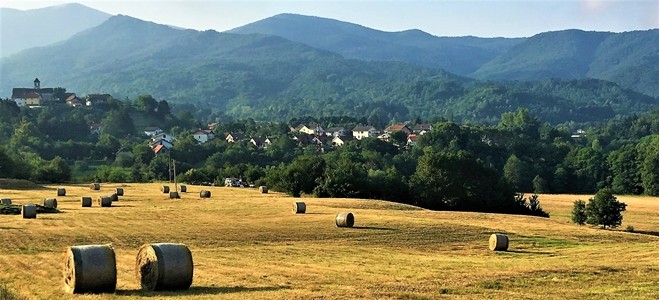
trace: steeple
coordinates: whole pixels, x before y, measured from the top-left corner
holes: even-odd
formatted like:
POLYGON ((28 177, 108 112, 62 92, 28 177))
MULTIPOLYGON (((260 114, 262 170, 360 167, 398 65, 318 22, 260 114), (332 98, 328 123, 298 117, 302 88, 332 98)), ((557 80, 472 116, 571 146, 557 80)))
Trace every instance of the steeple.
POLYGON ((35 78, 34 83, 34 89, 38 89, 36 90, 40 89, 40 82, 38 78, 35 78))

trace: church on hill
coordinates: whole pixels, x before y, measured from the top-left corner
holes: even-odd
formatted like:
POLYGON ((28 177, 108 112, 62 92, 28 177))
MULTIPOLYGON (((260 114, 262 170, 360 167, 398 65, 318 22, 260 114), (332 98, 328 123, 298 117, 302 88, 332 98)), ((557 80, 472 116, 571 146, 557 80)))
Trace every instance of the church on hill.
POLYGON ((53 100, 54 88, 41 88, 39 79, 37 77, 33 82, 35 87, 31 88, 13 88, 12 93, 12 100, 16 102, 18 106, 41 106, 44 102, 48 102, 53 100))

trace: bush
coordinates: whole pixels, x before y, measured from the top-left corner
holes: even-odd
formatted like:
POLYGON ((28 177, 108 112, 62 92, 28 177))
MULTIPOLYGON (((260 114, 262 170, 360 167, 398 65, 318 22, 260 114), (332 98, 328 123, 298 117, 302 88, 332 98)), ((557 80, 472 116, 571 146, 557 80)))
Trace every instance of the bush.
POLYGON ((571 214, 571 218, 572 222, 577 223, 575 224, 584 225, 585 224, 587 219, 586 210, 586 205, 585 201, 581 200, 576 200, 573 205, 573 209, 571 214))

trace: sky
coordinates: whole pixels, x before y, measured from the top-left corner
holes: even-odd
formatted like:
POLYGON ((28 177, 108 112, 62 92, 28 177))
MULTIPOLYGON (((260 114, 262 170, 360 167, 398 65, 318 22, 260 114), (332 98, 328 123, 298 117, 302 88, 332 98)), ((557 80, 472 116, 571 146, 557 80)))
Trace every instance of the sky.
POLYGON ((153 22, 191 29, 225 31, 281 13, 293 13, 330 18, 353 23, 384 31, 399 31, 411 29, 419 29, 438 36, 521 37, 526 37, 543 32, 577 28, 589 31, 605 31, 618 32, 659 28, 659 0, 395 0, 267 0, 263 1, 245 0, 163 0, 80 0, 76 1, 10 0, 0 0, 0 6, 24 10, 75 2, 112 14, 122 14, 153 22))

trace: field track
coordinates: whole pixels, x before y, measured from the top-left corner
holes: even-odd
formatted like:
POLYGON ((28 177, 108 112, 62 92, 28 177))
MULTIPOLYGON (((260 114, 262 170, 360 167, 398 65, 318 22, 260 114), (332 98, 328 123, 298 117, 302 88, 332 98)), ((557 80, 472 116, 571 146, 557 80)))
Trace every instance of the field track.
POLYGON ((575 199, 589 200, 587 195, 540 195, 542 207, 551 214, 551 218, 458 212, 436 212, 405 205, 373 200, 293 198, 277 193, 261 194, 256 189, 189 186, 180 200, 173 200, 159 191, 161 184, 148 184, 102 184, 100 191, 91 191, 88 185, 68 185, 66 197, 56 197, 56 185, 41 189, 0 190, 0 198, 11 198, 15 204, 42 203, 44 198, 56 198, 61 214, 38 214, 37 219, 25 220, 17 215, 0 215, 0 284, 23 299, 65 299, 71 297, 63 292, 64 253, 67 246, 93 244, 112 244, 117 256, 117 292, 112 294, 74 296, 77 299, 227 299, 606 299, 659 299, 659 198, 643 197, 618 197, 628 204, 622 228, 612 231, 571 224, 568 216, 575 199), (190 290, 179 292, 141 292, 134 270, 135 258, 140 245, 158 242, 185 243, 192 251, 194 262, 194 279, 190 290), (493 233, 506 233, 510 239, 509 252, 488 251, 488 238, 493 233), (125 195, 110 208, 98 207, 96 197, 110 193, 118 186, 124 187, 125 195), (333 221, 338 212, 352 212, 355 216, 355 228, 337 228, 333 221), (307 206, 306 214, 292 214, 293 201, 304 201, 307 206), (83 208, 79 202, 82 196, 93 196, 93 208, 83 208), (199 192, 202 188, 212 191, 211 199, 199 199, 199 192), (628 225, 634 226, 634 233, 623 232, 628 225))

